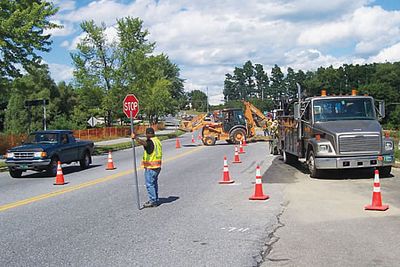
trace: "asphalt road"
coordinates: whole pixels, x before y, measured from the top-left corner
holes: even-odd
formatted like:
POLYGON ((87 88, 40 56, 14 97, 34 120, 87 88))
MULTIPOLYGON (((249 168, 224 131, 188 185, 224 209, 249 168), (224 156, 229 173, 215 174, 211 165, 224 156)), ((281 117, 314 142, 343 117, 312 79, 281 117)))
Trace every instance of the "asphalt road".
MULTIPOLYGON (((302 164, 285 165, 281 159, 267 154, 268 148, 266 143, 254 143, 246 147, 246 154, 241 155, 242 164, 229 164, 230 175, 236 182, 231 185, 218 185, 222 175, 223 156, 227 155, 230 163, 233 157, 233 146, 221 143, 212 148, 190 143, 191 133, 181 137, 182 149, 175 149, 175 140, 163 141, 164 163, 160 178, 160 196, 163 203, 157 208, 138 210, 136 206, 135 186, 132 170, 132 149, 113 153, 116 171, 104 171, 108 155, 94 157, 94 166, 81 172, 77 165, 63 167, 67 185, 57 187, 53 185, 54 178, 32 173, 19 179, 13 179, 6 173, 0 173, 0 266, 258 266, 397 266, 400 261, 400 224, 399 171, 395 169, 392 177, 381 179, 382 201, 391 206, 387 212, 364 211, 363 207, 371 202, 373 179, 372 170, 340 171, 328 172, 325 179, 310 179, 302 164), (265 193, 271 197, 266 201, 249 201, 248 197, 254 193, 255 168, 257 164, 261 165, 265 193)), ((143 170, 138 170, 141 203, 147 200, 143 179, 143 170)), ((137 148, 138 160, 142 154, 142 148, 137 148)))
POLYGON ((380 179, 383 204, 389 204, 389 210, 384 212, 363 210, 364 205, 371 204, 373 184, 373 170, 333 171, 328 172, 325 179, 310 179, 302 164, 286 165, 277 157, 269 169, 270 177, 269 182, 275 184, 283 186, 284 200, 284 209, 279 217, 279 222, 274 233, 271 233, 267 251, 264 256, 265 261, 261 266, 399 266, 400 258, 400 196, 400 185, 399 180, 400 172, 397 168, 392 171, 392 177, 380 179))
MULTIPOLYGON (((256 164, 260 164, 264 182, 268 183, 268 170, 274 158, 267 154, 267 143, 249 144, 240 164, 230 164, 230 173, 235 182, 231 185, 218 185, 222 175, 223 156, 227 155, 230 162, 233 157, 233 146, 222 143, 212 147, 190 144, 191 133, 181 137, 182 149, 175 149, 175 140, 163 141, 164 161, 159 180, 161 205, 156 208, 138 210, 136 205, 135 186, 132 170, 132 149, 113 153, 113 157, 117 170, 105 171, 107 155, 94 157, 92 168, 82 171, 75 165, 63 167, 65 179, 69 184, 62 186, 53 186, 54 178, 46 177, 41 174, 29 173, 18 179, 13 179, 6 173, 0 173, 0 266, 224 266, 255 266, 261 262, 265 243, 277 224, 277 217, 282 209, 283 197, 282 184, 264 184, 264 192, 272 197, 266 201, 249 201, 248 197, 253 194, 256 164)), ((141 203, 147 200, 143 179, 143 170, 138 170, 141 203)), ((138 160, 142 154, 142 148, 137 148, 138 160)))

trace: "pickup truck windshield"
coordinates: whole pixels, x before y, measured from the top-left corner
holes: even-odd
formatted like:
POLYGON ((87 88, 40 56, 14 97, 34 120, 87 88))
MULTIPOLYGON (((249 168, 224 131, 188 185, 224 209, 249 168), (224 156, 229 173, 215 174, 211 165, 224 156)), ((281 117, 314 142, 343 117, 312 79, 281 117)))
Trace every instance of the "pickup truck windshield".
POLYGON ((314 120, 315 122, 322 121, 349 120, 375 120, 374 107, 371 98, 341 98, 339 99, 331 99, 315 100, 313 106, 314 120))
POLYGON ((25 144, 40 143, 42 143, 53 144, 58 142, 57 138, 57 134, 53 133, 33 133, 31 134, 30 134, 25 142, 25 144))

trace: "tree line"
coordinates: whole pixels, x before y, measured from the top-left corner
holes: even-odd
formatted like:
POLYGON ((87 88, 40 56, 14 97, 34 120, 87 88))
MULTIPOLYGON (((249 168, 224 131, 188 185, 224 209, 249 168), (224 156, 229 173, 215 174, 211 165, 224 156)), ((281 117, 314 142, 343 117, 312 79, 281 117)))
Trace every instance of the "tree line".
POLYGON ((242 67, 236 67, 233 72, 225 74, 224 88, 223 92, 226 103, 226 106, 234 106, 237 101, 244 99, 254 102, 257 106, 264 110, 269 110, 279 107, 279 101, 292 97, 296 97, 297 90, 296 83, 300 83, 304 95, 310 96, 319 95, 322 89, 326 89, 329 94, 350 94, 352 89, 357 89, 360 94, 368 94, 379 100, 385 100, 388 115, 384 121, 389 128, 398 128, 400 124, 400 62, 388 63, 376 63, 360 65, 358 64, 345 64, 337 68, 332 66, 326 67, 320 67, 315 71, 306 71, 300 70, 296 71, 292 68, 288 67, 285 75, 279 65, 274 65, 269 76, 261 64, 254 64, 250 61, 246 61, 242 67))

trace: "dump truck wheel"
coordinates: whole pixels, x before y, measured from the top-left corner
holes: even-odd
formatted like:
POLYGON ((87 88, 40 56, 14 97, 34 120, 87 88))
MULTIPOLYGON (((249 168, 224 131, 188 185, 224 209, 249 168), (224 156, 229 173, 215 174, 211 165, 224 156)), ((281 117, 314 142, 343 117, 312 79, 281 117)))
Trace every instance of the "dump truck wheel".
POLYGON ((213 137, 208 136, 204 138, 203 139, 203 144, 207 146, 211 146, 215 145, 216 141, 217 140, 213 137))
POLYGON ((314 152, 311 150, 309 153, 308 159, 307 162, 308 168, 310 172, 310 177, 315 178, 319 178, 321 175, 321 170, 317 169, 315 163, 315 159, 314 152))
POLYGON ((383 167, 380 167, 378 168, 380 176, 383 177, 389 177, 391 172, 391 166, 387 166, 383 167))

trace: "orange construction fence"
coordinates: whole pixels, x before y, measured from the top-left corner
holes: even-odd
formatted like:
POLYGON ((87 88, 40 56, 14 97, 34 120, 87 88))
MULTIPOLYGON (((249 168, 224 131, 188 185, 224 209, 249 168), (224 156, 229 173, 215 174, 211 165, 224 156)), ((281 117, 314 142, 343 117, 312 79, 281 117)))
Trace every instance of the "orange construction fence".
MULTIPOLYGON (((80 130, 73 130, 74 135, 76 138, 90 140, 95 141, 112 139, 120 137, 126 137, 130 135, 130 126, 124 127, 113 127, 95 128, 80 130)), ((17 135, 12 135, 0 134, 0 155, 4 155, 8 149, 17 145, 21 144, 22 141, 26 139, 27 135, 23 134, 17 135)), ((145 130, 150 125, 135 125, 134 128, 135 133, 140 134, 144 134, 145 130)), ((151 125, 156 131, 164 128, 164 124, 155 124, 151 125)))

